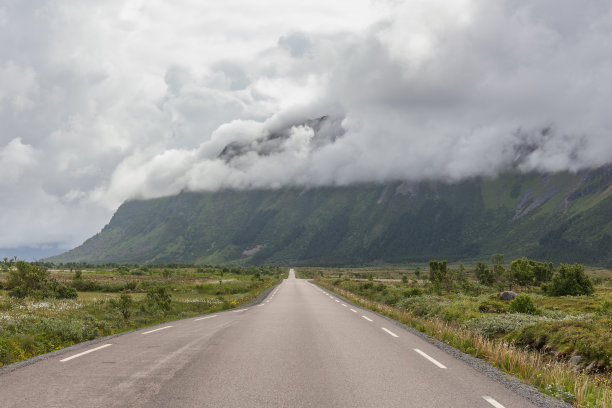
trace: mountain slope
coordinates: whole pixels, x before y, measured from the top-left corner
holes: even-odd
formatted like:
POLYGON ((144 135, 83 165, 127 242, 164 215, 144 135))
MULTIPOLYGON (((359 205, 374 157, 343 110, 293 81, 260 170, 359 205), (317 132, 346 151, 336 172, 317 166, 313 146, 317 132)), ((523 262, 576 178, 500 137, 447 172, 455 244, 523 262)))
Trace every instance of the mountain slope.
POLYGON ((383 262, 398 263, 426 261, 433 258, 445 258, 450 260, 486 258, 493 253, 503 253, 510 257, 523 255, 548 260, 612 266, 612 165, 576 174, 506 174, 494 179, 475 179, 453 184, 437 182, 372 184, 341 187, 289 188, 274 190, 225 191, 196 193, 191 191, 160 199, 130 201, 123 204, 103 230, 80 246, 66 253, 47 259, 54 262, 204 263, 209 264, 242 263, 267 263, 301 265, 350 265, 383 262))

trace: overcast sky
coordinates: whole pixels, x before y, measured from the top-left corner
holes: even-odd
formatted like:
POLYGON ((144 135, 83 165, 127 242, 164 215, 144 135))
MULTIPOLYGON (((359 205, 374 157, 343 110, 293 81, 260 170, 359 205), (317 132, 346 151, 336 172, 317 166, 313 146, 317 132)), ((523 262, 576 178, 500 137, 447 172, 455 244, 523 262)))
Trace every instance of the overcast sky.
POLYGON ((516 168, 522 171, 574 171, 612 161, 612 9, 610 1, 369 0, 292 2, 285 0, 80 1, 76 0, 37 1, 2 0, 0 8, 0 248, 35 247, 72 248, 101 229, 124 200, 175 194, 182 190, 213 190, 226 187, 277 187, 289 184, 344 184, 362 181, 441 179, 454 180, 516 168), (241 153, 229 158, 220 156, 227 145, 238 147, 241 153), (306 121, 328 115, 322 130, 306 121))

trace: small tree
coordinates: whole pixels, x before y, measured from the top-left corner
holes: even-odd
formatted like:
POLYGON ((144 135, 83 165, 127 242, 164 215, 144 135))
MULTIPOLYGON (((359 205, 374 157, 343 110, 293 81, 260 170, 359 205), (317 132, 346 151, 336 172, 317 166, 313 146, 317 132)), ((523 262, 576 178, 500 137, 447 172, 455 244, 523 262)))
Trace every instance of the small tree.
POLYGON ((147 302, 150 307, 160 309, 164 311, 169 311, 171 307, 171 296, 166 287, 164 286, 156 286, 147 290, 147 302))
POLYGON ((531 261, 535 282, 538 285, 549 281, 552 279, 554 272, 554 267, 552 262, 547 263, 534 261, 531 261))
POLYGON ((514 281, 519 285, 523 286, 527 286, 533 283, 534 279, 534 273, 531 261, 524 257, 519 259, 514 260, 510 265, 510 270, 514 281))
POLYGON ((132 312, 131 311, 131 307, 133 304, 133 300, 131 296, 126 293, 122 293, 119 300, 118 305, 119 310, 126 321, 130 318, 132 312))
POLYGON ((430 270, 430 281, 433 283, 440 283, 444 282, 447 278, 447 261, 442 261, 432 260, 429 262, 430 270))
POLYGON ((16 257, 14 257, 10 259, 6 257, 0 262, 0 267, 3 272, 9 272, 9 271, 14 265, 16 261, 16 257))
POLYGON ((480 284, 488 286, 492 285, 495 281, 495 276, 492 270, 483 262, 478 262, 476 269, 476 276, 480 284))
POLYGON ((417 266, 415 269, 414 273, 417 279, 420 279, 420 275, 421 273, 420 267, 417 266))
POLYGON ((566 296, 589 295, 593 294, 595 289, 591 280, 584 272, 584 266, 580 264, 561 264, 558 269, 557 273, 554 275, 550 284, 547 288, 548 293, 554 296, 566 296))

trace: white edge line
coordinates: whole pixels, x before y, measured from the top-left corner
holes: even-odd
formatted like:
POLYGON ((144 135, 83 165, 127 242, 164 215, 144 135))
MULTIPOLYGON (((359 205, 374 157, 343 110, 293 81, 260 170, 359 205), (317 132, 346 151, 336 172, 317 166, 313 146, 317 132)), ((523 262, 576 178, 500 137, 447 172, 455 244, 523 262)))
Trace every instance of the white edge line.
POLYGON ((505 408, 504 406, 491 397, 489 396, 482 396, 483 400, 484 399, 493 406, 497 408, 505 408))
POLYGON ((383 330, 392 336, 398 338, 396 337, 400 337, 391 331, 383 327, 382 326, 382 330, 383 330))
POLYGON ((351 308, 350 311, 351 309, 351 311, 356 313, 357 311, 351 308))
POLYGON ((415 348, 414 351, 415 351, 428 360, 440 368, 444 369, 448 368, 433 358, 422 351, 418 349, 415 348))
POLYGON ((219 316, 217 315, 211 315, 213 316, 208 316, 200 318, 195 319, 195 321, 199 321, 201 320, 213 318, 219 316))
POLYGON ((85 351, 60 360, 60 362, 65 362, 84 355, 110 346, 113 344, 104 344, 104 345, 85 351))
POLYGON ((347 307, 347 305, 346 304, 342 304, 343 307, 347 307))
POLYGON ((365 316, 363 316, 361 317, 371 322, 373 321, 373 320, 365 316))
POLYGON ((168 325, 170 326, 166 326, 161 328, 156 329, 141 333, 142 334, 144 335, 147 334, 162 330, 173 327, 174 326, 168 325))

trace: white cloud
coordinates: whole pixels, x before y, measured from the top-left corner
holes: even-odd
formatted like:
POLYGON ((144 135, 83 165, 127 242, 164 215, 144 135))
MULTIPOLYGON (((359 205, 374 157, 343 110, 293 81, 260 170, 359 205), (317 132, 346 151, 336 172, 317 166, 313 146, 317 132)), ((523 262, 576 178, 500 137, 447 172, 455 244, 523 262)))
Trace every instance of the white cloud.
POLYGON ((15 2, 0 8, 0 52, 5 62, 0 65, 0 163, 3 172, 0 183, 15 193, 0 199, 1 221, 12 227, 0 235, 0 246, 57 244, 71 247, 98 230, 122 201, 135 197, 158 197, 189 189, 276 187, 289 184, 343 184, 361 181, 434 178, 455 180, 480 174, 492 174, 514 165, 523 170, 575 170, 612 161, 612 121, 609 114, 612 91, 612 7, 604 2, 578 3, 552 1, 416 0, 401 2, 383 0, 340 2, 232 1, 110 1, 100 2, 15 2), (324 125, 306 121, 329 115, 324 125))

